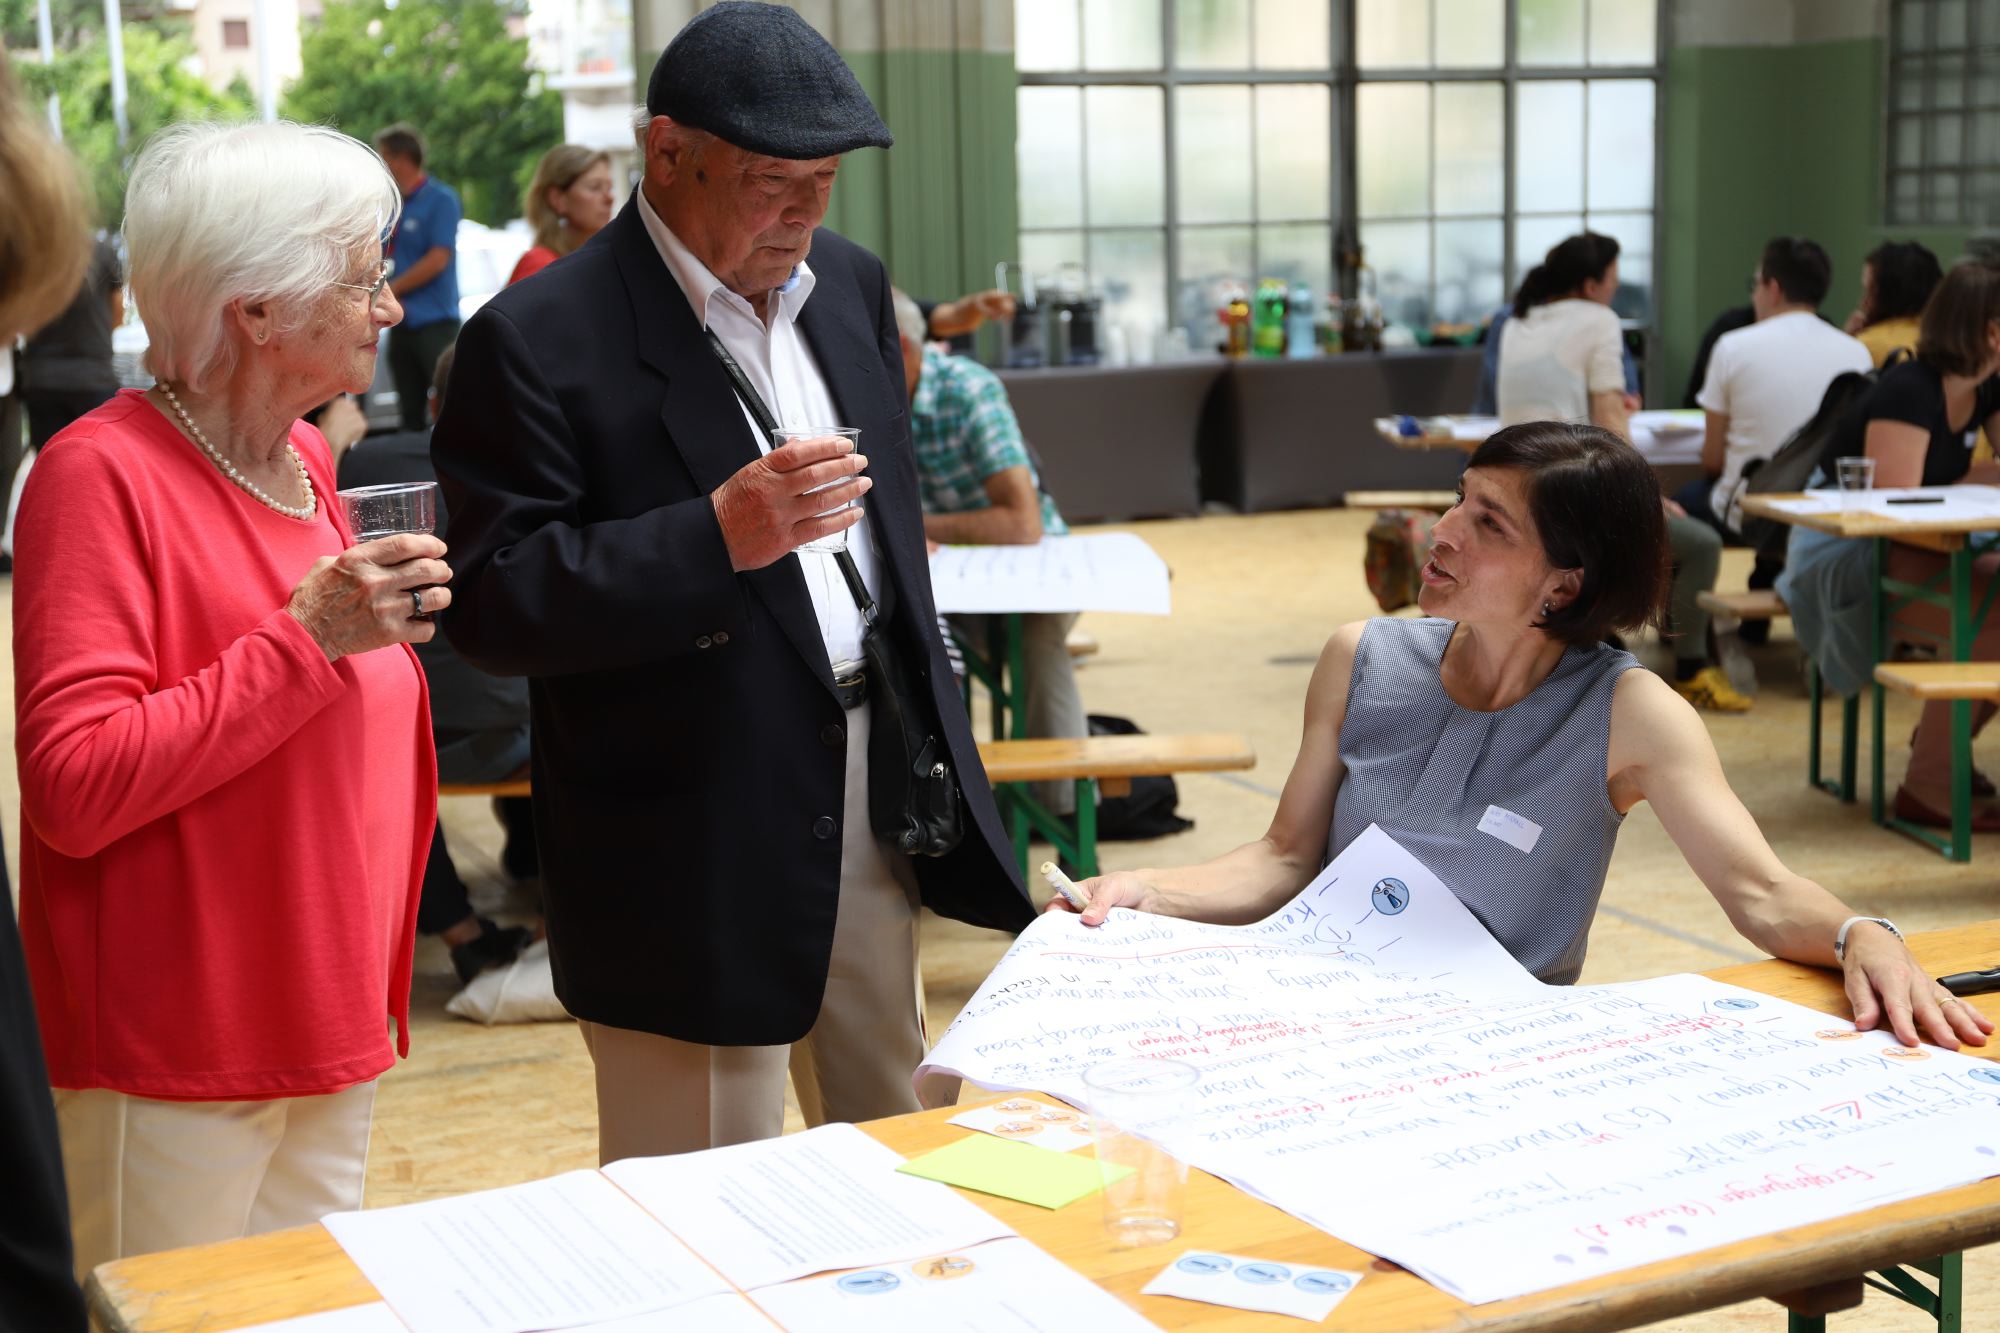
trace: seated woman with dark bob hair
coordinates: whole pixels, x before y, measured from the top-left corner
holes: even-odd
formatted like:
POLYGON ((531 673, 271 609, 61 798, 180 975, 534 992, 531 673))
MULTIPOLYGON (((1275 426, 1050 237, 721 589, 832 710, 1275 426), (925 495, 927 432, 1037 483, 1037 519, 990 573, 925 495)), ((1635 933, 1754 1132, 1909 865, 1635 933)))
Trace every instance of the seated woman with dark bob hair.
POLYGON ((1436 525, 1420 603, 1430 620, 1376 619, 1342 626, 1325 645, 1308 690, 1301 746, 1271 826, 1262 838, 1195 867, 1111 873, 1085 882, 1088 925, 1119 906, 1225 924, 1256 922, 1282 906, 1371 823, 1380 826, 1450 886, 1499 942, 1545 983, 1576 981, 1621 821, 1640 800, 1651 801, 1668 833, 1743 936, 1773 955, 1817 966, 1841 965, 1858 1028, 1886 1024, 1903 1043, 1982 1044, 1994 1025, 1935 986, 1887 924, 1855 916, 1826 889, 1784 868, 1730 788, 1700 717, 1667 683, 1601 637, 1660 623, 1668 584, 1668 546, 1658 484, 1645 460, 1625 441, 1597 426, 1535 421, 1501 430, 1477 449, 1461 479, 1460 501, 1436 525), (1524 849, 1482 830, 1490 806, 1540 829, 1524 849))

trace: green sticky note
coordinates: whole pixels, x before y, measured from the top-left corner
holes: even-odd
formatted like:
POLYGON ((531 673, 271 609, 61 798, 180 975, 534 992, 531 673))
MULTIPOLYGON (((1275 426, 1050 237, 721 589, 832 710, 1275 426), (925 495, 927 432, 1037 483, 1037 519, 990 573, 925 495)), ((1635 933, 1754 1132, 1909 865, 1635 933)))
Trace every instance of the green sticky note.
POLYGON ((1056 1210, 1101 1189, 1107 1174, 1113 1181, 1131 1173, 1131 1167, 1117 1166, 1101 1169, 1095 1158, 1054 1152, 1024 1143, 974 1133, 960 1141, 903 1163, 898 1171, 972 1190, 1056 1210))

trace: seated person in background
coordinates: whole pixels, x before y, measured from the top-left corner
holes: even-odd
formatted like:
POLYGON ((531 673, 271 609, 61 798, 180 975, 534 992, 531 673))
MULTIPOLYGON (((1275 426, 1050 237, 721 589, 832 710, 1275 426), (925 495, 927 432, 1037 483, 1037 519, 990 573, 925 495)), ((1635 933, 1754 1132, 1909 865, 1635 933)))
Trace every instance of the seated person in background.
MULTIPOLYGON (((1624 389, 1621 328, 1610 306, 1617 289, 1618 241, 1606 236, 1586 232, 1559 242, 1524 279, 1501 337, 1497 384, 1498 414, 1504 426, 1542 419, 1595 424, 1629 440, 1629 415, 1624 389)), ((1675 639, 1675 689, 1700 708, 1734 712, 1748 710, 1752 700, 1736 690, 1721 667, 1711 660, 1708 647, 1709 616, 1696 601, 1699 593, 1713 588, 1720 563, 1721 538, 1707 526, 1688 517, 1677 503, 1664 499, 1674 568, 1670 622, 1675 639)))
MULTIPOLYGON (((951 355, 926 344, 926 326, 918 304, 898 289, 893 296, 911 408, 910 415, 927 539, 940 544, 1034 544, 1044 536, 1068 532, 1052 498, 1043 492, 1002 383, 991 371, 970 358, 951 355)), ((1023 617, 1027 699, 1025 718, 1029 737, 1084 737, 1089 728, 1065 642, 1077 614, 1028 614, 1023 617)), ((1071 782, 1035 784, 1035 798, 1060 816, 1074 813, 1075 789, 1071 782)), ((964 631, 983 645, 986 617, 954 617, 964 631)))
MULTIPOLYGON (((429 685, 432 728, 437 750, 440 783, 488 783, 526 775, 529 755, 529 725, 526 680, 488 675, 465 663, 442 635, 418 646, 417 654, 429 685)), ((440 936, 449 947, 454 969, 465 983, 487 968, 511 962, 532 936, 527 928, 503 927, 473 911, 465 884, 452 863, 441 819, 431 843, 418 910, 418 931, 440 936)), ((337 467, 341 488, 437 479, 430 460, 430 431, 379 434, 346 451, 337 467)), ((508 876, 517 881, 534 878, 538 869, 531 797, 499 797, 494 804, 508 835, 501 863, 508 876)), ((454 352, 448 346, 435 367, 430 409, 433 420, 442 405, 454 352)), ((444 537, 447 518, 440 498, 436 534, 444 537)))
POLYGON ((1756 319, 1754 307, 1747 304, 1725 309, 1715 318, 1702 335, 1680 405, 1683 409, 1698 410, 1700 389, 1705 382, 1709 363, 1716 343, 1727 333, 1750 326, 1756 319))
MULTIPOLYGON (((1499 415, 1498 400, 1498 375, 1501 340, 1505 324, 1514 312, 1510 304, 1501 307, 1490 316, 1485 336, 1479 389, 1471 411, 1474 416, 1495 417, 1499 415)), ((1638 365, 1629 346, 1624 346, 1621 336, 1622 365, 1624 381, 1624 403, 1628 414, 1639 410, 1641 403, 1638 365)))
POLYGON ((1743 936, 1773 955, 1810 965, 1842 967, 1857 1029, 1888 1027, 1902 1044, 1982 1045, 1994 1024, 1933 983, 1886 922, 1858 917, 1825 889, 1785 868, 1729 786, 1707 731, 1689 705, 1629 655, 1601 644, 1605 632, 1657 623, 1666 594, 1666 538, 1656 479, 1646 461, 1622 439, 1592 426, 1537 422, 1502 430, 1477 449, 1461 479, 1461 501, 1436 524, 1419 604, 1433 619, 1381 618, 1342 626, 1326 643, 1307 693, 1301 749, 1264 837, 1196 867, 1111 873, 1086 881, 1088 925, 1120 906, 1224 924, 1254 923, 1284 905, 1371 823, 1379 826, 1437 874, 1526 969, 1551 985, 1578 979, 1621 819, 1644 800, 1743 936), (1538 831, 1528 851, 1485 830, 1485 814, 1499 806, 1538 831))
MULTIPOLYGON (((2000 427, 2000 265, 1967 260, 1949 270, 1924 308, 1915 359, 1889 367, 1832 431, 1816 485, 1831 485, 1838 457, 1873 458, 1875 487, 2000 482, 2000 468, 1971 463, 1978 431, 2000 427)), ((1869 684, 1874 664, 1870 615, 1874 592, 1872 541, 1840 538, 1796 526, 1790 533, 1786 566, 1776 585, 1790 609, 1799 642, 1834 691, 1849 696, 1869 684)), ((1911 822, 1942 827, 1950 825, 1950 704, 1932 701, 1924 706, 1903 784, 1895 794, 1894 814, 1911 822)), ((1920 584, 1944 574, 1947 556, 1901 543, 1890 545, 1887 575, 1920 584)), ((1906 603, 1896 611, 1890 632, 1917 631, 1932 643, 1950 631, 1947 611, 1927 603, 1906 603)), ((1991 802, 1994 786, 1974 772, 1974 830, 2000 831, 2000 807, 1991 802)), ((1989 618, 1972 645, 1972 659, 2000 658, 2000 620, 1989 618)), ((1972 605, 1983 605, 1993 576, 1990 559, 1974 563, 1972 605)), ((1972 705, 1975 734, 1993 716, 1995 705, 1982 701, 1972 705)))
POLYGON ((950 302, 916 302, 929 338, 953 339, 970 335, 987 321, 1012 319, 1016 308, 1016 298, 1009 292, 997 288, 968 294, 950 302))
MULTIPOLYGON (((1739 539, 1728 523, 1729 502, 1749 464, 1770 458, 1815 414, 1830 383, 1841 374, 1871 368, 1869 350, 1858 340, 1821 319, 1817 313, 1831 283, 1832 265, 1823 247, 1805 238, 1779 237, 1766 243, 1755 274, 1752 298, 1757 322, 1724 335, 1715 344, 1698 402, 1706 414, 1702 461, 1705 477, 1688 484, 1675 497, 1688 514, 1711 525, 1727 539, 1739 539)), ((1748 585, 1754 589, 1771 588, 1783 560, 1760 557, 1748 585)))
POLYGON ((1917 343, 1921 311, 1944 275, 1938 259, 1932 251, 1918 242, 1883 242, 1867 255, 1863 265, 1861 302, 1845 323, 1845 330, 1866 345, 1876 366, 1881 367, 1896 350, 1914 350, 1917 343))

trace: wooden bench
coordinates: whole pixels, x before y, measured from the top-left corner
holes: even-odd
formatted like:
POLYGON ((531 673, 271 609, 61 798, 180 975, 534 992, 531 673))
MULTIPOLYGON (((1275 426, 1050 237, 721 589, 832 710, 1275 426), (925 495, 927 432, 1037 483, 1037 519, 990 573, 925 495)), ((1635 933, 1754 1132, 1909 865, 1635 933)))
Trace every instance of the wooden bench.
POLYGON ((1018 863, 1027 876, 1030 833, 1039 828, 1067 862, 1085 877, 1097 874, 1096 802, 1098 795, 1115 796, 1130 794, 1132 778, 1192 772, 1242 770, 1255 766, 1255 753, 1246 736, 1234 732, 1172 735, 1136 734, 1064 739, 997 740, 979 743, 979 752, 988 777, 1003 801, 1018 863), (1054 814, 1028 794, 1026 783, 1072 781, 1076 787, 1076 812, 1067 819, 1054 814))
POLYGON ((1353 509, 1410 509, 1443 510, 1451 508, 1457 501, 1456 492, 1444 490, 1410 490, 1406 491, 1350 491, 1343 495, 1343 506, 1353 509))
POLYGON ((1065 648, 1071 660, 1076 661, 1097 655, 1102 649, 1098 641, 1093 635, 1083 631, 1073 630, 1066 636, 1065 648))
POLYGON ((1884 687, 1923 700, 2000 700, 2000 662, 1890 662, 1878 664, 1874 671, 1874 679, 1884 687))
POLYGON ((1739 593, 1720 593, 1712 591, 1703 591, 1697 594, 1697 604, 1712 614, 1730 616, 1743 621, 1765 621, 1788 617, 1789 611, 1782 599, 1774 590, 1752 590, 1739 593))
POLYGON ((439 783, 438 793, 440 797, 526 797, 532 794, 530 779, 520 778, 489 783, 473 784, 439 783))

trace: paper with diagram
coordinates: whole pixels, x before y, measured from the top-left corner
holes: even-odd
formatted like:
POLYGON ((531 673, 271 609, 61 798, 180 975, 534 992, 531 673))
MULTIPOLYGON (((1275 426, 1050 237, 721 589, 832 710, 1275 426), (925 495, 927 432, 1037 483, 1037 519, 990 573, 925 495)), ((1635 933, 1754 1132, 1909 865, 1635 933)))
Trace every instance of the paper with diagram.
POLYGON ((1252 927, 1215 927, 1121 911, 1095 930, 1066 913, 1040 917, 994 970, 917 1073, 920 1094, 933 1073, 959 1075, 991 1088, 1043 1091, 1087 1109, 1082 1073, 1100 1060, 1135 1054, 1183 1059, 1204 1071, 1194 1104, 1185 1115, 1140 1128, 1189 1161, 1362 1248, 1392 1259, 1473 1303, 1501 1299, 2000 1173, 2000 1065, 1926 1047, 1906 1052, 1881 1033, 1854 1033, 1851 1022, 1698 977, 1678 976, 1613 986, 1548 987, 1529 977, 1440 882, 1378 829, 1368 830, 1280 914, 1252 927))

